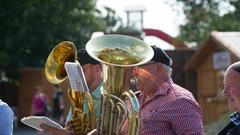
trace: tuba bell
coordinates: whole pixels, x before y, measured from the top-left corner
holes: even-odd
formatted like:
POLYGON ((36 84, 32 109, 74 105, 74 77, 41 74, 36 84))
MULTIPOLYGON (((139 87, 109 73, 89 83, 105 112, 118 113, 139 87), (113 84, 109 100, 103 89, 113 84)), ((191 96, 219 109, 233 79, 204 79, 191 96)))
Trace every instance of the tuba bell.
POLYGON ((65 72, 64 66, 65 62, 78 62, 76 61, 77 57, 77 51, 75 46, 72 42, 68 41, 63 41, 53 48, 48 57, 45 64, 45 75, 48 81, 53 84, 58 84, 65 80, 67 77, 66 70, 65 72))
POLYGON ((103 77, 103 86, 101 90, 101 102, 100 117, 97 123, 97 135, 117 135, 120 133, 121 127, 126 119, 128 120, 128 135, 138 135, 140 126, 140 109, 138 101, 135 95, 132 90, 129 90, 130 81, 132 77, 131 74, 134 66, 138 66, 147 62, 153 57, 153 51, 151 47, 144 42, 136 38, 120 35, 114 34, 110 34, 91 39, 86 45, 86 49, 89 55, 101 63, 102 67, 103 77), (129 109, 125 101, 126 99, 129 101, 131 109, 129 109))
POLYGON ((72 42, 68 41, 63 41, 53 48, 48 57, 45 64, 45 75, 47 79, 50 83, 57 84, 61 83, 63 81, 68 77, 69 82, 71 87, 68 91, 68 96, 71 102, 72 107, 71 109, 72 117, 70 121, 70 123, 76 123, 77 120, 77 125, 75 125, 75 129, 76 135, 84 135, 86 134, 93 129, 94 129, 95 122, 94 111, 94 107, 93 100, 89 92, 83 72, 81 67, 77 60, 77 51, 75 46, 72 42), (86 102, 87 104, 87 108, 88 106, 89 113, 84 112, 84 105, 82 105, 86 102), (72 76, 76 75, 76 71, 78 76, 72 77, 72 76), (71 72, 74 71, 74 73, 71 72))

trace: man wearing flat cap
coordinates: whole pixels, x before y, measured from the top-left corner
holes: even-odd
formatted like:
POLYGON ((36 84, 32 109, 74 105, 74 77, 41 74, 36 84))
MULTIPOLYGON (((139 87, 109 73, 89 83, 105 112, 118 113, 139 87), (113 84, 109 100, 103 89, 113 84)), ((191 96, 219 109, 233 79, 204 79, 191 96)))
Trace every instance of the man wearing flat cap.
MULTIPOLYGON (((133 74, 138 80, 137 84, 141 92, 139 99, 141 116, 140 135, 203 135, 204 131, 201 116, 201 111, 199 105, 193 96, 191 92, 174 83, 171 78, 172 68, 171 70, 172 61, 170 57, 160 48, 156 46, 152 46, 154 52, 154 56, 151 61, 134 69, 133 74)), ((122 129, 121 134, 127 134, 127 122, 125 122, 122 129)))

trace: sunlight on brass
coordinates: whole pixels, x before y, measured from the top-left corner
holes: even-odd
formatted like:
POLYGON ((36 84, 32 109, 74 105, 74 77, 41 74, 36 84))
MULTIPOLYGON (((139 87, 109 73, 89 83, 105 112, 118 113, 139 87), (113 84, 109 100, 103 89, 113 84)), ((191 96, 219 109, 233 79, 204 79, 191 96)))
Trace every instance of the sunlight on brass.
POLYGON ((102 60, 109 63, 116 64, 126 65, 139 63, 141 60, 142 59, 138 57, 130 54, 127 52, 119 48, 113 48, 115 49, 108 48, 106 48, 104 49, 99 52, 97 52, 97 57, 102 60))
POLYGON ((68 95, 72 105, 71 111, 72 113, 72 117, 69 122, 76 126, 73 127, 76 133, 76 135, 85 135, 92 130, 93 130, 95 125, 94 126, 95 121, 94 112, 94 107, 92 98, 89 92, 84 92, 78 91, 68 90, 68 95), (85 102, 86 103, 87 101, 88 105, 89 113, 88 115, 85 111, 84 113, 84 107, 83 103, 85 102))
POLYGON ((54 84, 58 84, 65 80, 67 75, 65 70, 64 67, 65 62, 75 62, 76 60, 77 55, 77 51, 75 46, 72 42, 68 41, 63 41, 54 48, 50 53, 45 64, 45 73, 46 77, 49 82, 54 84))

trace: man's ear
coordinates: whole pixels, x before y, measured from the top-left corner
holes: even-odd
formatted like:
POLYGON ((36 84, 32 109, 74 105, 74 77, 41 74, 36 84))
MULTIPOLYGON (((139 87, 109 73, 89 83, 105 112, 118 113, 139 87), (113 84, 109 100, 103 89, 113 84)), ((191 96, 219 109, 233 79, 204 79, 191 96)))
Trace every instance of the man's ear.
POLYGON ((155 68, 156 72, 160 73, 161 71, 162 73, 163 66, 159 63, 156 64, 156 70, 155 68))

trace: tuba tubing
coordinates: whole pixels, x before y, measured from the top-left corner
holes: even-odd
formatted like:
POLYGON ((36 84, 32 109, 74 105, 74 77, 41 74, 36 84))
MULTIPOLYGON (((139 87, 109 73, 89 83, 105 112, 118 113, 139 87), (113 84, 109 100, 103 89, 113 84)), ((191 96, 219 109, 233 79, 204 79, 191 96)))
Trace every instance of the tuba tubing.
POLYGON ((153 51, 151 47, 141 40, 133 37, 121 35, 114 34, 110 34, 94 38, 87 42, 86 49, 89 55, 101 63, 102 67, 103 86, 101 90, 101 100, 100 117, 97 126, 97 135, 119 135, 123 124, 128 119, 128 135, 138 135, 140 127, 140 110, 138 101, 135 95, 129 88, 132 71, 134 67, 141 65, 151 60, 153 56, 153 51), (125 102, 126 98, 129 100, 131 109, 129 111, 125 102))
POLYGON ((131 111, 128 111, 130 112, 128 113, 133 115, 128 115, 128 134, 131 135, 138 135, 139 133, 139 128, 141 128, 137 125, 140 125, 140 117, 139 113, 140 107, 138 102, 137 97, 136 97, 134 92, 130 90, 131 91, 125 91, 123 94, 129 101, 131 105, 131 111))
MULTIPOLYGON (((72 114, 72 119, 69 121, 77 126, 75 128, 76 135, 82 135, 86 134, 93 129, 94 129, 95 123, 94 110, 94 106, 92 98, 89 92, 88 87, 86 83, 85 77, 82 70, 80 65, 77 60, 77 51, 75 46, 72 42, 68 41, 63 41, 53 48, 50 53, 46 61, 45 66, 45 75, 48 81, 53 84, 59 84, 65 80, 67 77, 71 86, 68 90, 68 96, 72 106, 71 110, 72 114), (80 69, 74 72, 79 72, 78 76, 79 75, 77 80, 71 81, 70 80, 71 76, 68 75, 66 67, 65 68, 66 63, 74 64, 78 64, 80 69), (85 113, 84 110, 84 102, 86 102, 88 107, 89 113, 85 113), (71 83, 75 83, 77 85, 77 88, 72 87, 71 83)), ((72 74, 77 74, 73 72, 72 74)))
POLYGON ((105 135, 118 135, 120 132, 121 126, 122 126, 124 122, 123 120, 125 120, 127 116, 127 109, 123 100, 116 96, 108 93, 102 89, 101 91, 102 93, 102 104, 100 113, 103 114, 109 114, 107 115, 100 115, 100 117, 99 128, 97 128, 98 132, 98 134, 105 135))

